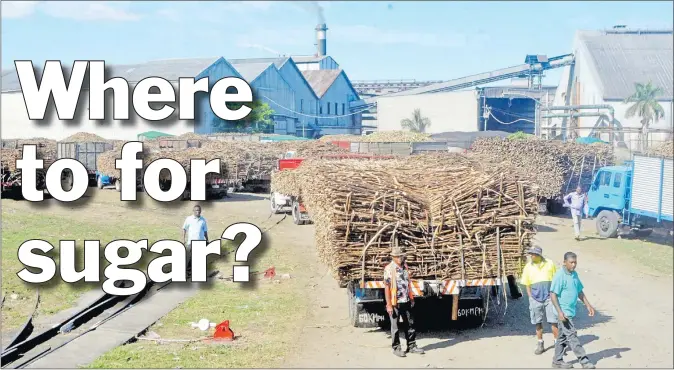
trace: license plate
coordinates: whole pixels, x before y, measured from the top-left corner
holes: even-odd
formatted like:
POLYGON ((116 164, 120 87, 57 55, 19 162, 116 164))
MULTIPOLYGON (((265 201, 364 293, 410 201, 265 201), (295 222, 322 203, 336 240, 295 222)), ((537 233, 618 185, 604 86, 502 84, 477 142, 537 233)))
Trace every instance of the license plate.
POLYGON ((212 185, 212 188, 217 189, 221 187, 218 185, 212 185))

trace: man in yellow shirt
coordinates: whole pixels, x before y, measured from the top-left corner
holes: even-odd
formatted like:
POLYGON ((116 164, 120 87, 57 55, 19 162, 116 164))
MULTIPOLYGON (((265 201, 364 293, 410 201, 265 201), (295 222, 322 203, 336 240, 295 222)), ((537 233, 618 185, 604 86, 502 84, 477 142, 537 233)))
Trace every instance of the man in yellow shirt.
POLYGON ((550 289, 553 278, 557 270, 555 264, 542 256, 542 248, 535 246, 528 251, 531 259, 529 263, 527 263, 523 270, 521 282, 526 288, 529 298, 529 304, 531 323, 536 326, 536 332, 538 343, 535 352, 538 355, 542 354, 545 350, 543 338, 543 320, 544 316, 552 328, 553 336, 556 342, 558 335, 558 315, 550 297, 550 289))

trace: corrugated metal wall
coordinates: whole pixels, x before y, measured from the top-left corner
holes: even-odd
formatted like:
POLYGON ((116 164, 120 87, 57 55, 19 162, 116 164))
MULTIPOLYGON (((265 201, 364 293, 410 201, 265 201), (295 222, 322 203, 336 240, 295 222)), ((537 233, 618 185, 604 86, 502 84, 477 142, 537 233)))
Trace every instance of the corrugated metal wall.
MULTIPOLYGON (((295 101, 295 110, 300 113, 308 115, 316 115, 317 98, 313 91, 291 58, 284 64, 279 71, 283 78, 294 91, 295 101)), ((314 122, 314 118, 306 116, 300 114, 296 114, 297 121, 296 126, 296 132, 286 132, 284 133, 302 136, 302 127, 307 128, 314 122)), ((278 107, 272 106, 275 110, 278 107)))
POLYGON ((267 103, 275 112, 273 118, 276 124, 283 125, 288 129, 292 130, 295 123, 295 97, 294 91, 273 64, 272 64, 253 81, 251 85, 253 87, 255 97, 261 101, 267 103))
POLYGON ((356 134, 360 134, 361 124, 361 115, 350 115, 349 108, 349 102, 355 100, 358 96, 356 91, 352 88, 343 74, 340 74, 318 102, 323 107, 321 116, 326 118, 315 119, 315 123, 321 128, 321 134, 326 134, 324 129, 330 129, 331 133, 356 134))
POLYGON ((326 57, 320 61, 320 68, 321 70, 332 69, 338 69, 339 67, 338 63, 332 58, 328 56, 326 57))
MULTIPOLYGON (((195 106, 197 110, 195 114, 194 133, 207 134, 215 132, 216 126, 226 121, 221 119, 212 111, 209 98, 210 95, 205 93, 197 93, 195 106)), ((198 75, 196 79, 207 77, 209 78, 210 89, 218 80, 228 77, 237 77, 241 78, 241 75, 228 63, 223 58, 205 71, 198 75)))
POLYGON ((478 100, 475 90, 453 92, 389 97, 378 97, 377 102, 378 131, 390 131, 401 130, 401 120, 412 117, 413 111, 418 108, 423 116, 431 119, 431 125, 426 132, 432 134, 437 133, 457 131, 470 132, 478 130, 478 100))

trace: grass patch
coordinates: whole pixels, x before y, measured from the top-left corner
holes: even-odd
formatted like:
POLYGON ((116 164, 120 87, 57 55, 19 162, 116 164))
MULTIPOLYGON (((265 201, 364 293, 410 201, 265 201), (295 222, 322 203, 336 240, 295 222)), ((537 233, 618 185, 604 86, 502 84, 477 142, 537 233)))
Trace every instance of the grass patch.
MULTIPOLYGON (((40 292, 40 304, 38 308, 38 316, 51 315, 74 306, 81 295, 86 291, 101 286, 97 284, 66 284, 60 280, 58 266, 56 275, 51 281, 44 284, 36 285, 25 283, 15 275, 25 267, 18 259, 18 249, 26 240, 37 239, 46 240, 56 248, 49 254, 55 256, 58 264, 58 248, 60 240, 75 240, 80 253, 84 240, 100 240, 102 248, 111 240, 122 239, 138 240, 143 239, 157 240, 166 238, 166 235, 177 234, 177 227, 150 227, 142 222, 135 221, 130 225, 126 222, 106 220, 101 222, 92 217, 91 221, 67 219, 52 215, 14 209, 3 206, 2 220, 2 292, 6 298, 2 310, 2 323, 3 331, 11 330, 21 325, 32 311, 35 305, 36 287, 40 292)), ((76 268, 81 269, 83 264, 78 263, 76 268)), ((102 276, 104 265, 100 268, 102 276)), ((77 257, 81 260, 82 252, 77 257)))
MULTIPOLYGON (((214 344, 202 342, 184 343, 158 343, 147 341, 138 341, 115 348, 88 365, 89 368, 213 368, 275 367, 282 362, 287 351, 291 349, 300 329, 297 325, 307 312, 308 300, 304 285, 291 275, 290 279, 271 280, 261 279, 255 288, 248 288, 238 283, 216 280, 210 288, 202 290, 167 315, 149 329, 160 335, 162 339, 195 339, 212 335, 212 330, 205 333, 191 327, 190 323, 205 318, 217 323, 228 319, 237 339, 229 344, 214 344)), ((263 271, 271 266, 275 267, 277 274, 292 273, 303 267, 290 257, 285 245, 269 246, 264 254, 253 259, 252 271, 263 271)), ((233 253, 228 258, 216 261, 213 266, 224 276, 231 276, 233 253)))

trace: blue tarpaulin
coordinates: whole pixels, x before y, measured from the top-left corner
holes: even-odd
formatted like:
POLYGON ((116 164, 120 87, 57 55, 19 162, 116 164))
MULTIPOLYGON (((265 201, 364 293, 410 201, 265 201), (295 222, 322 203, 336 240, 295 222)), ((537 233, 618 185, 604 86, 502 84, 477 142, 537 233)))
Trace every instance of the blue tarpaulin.
POLYGON ((604 141, 597 138, 591 137, 580 137, 576 139, 576 143, 584 144, 601 143, 608 144, 608 143, 604 141))

